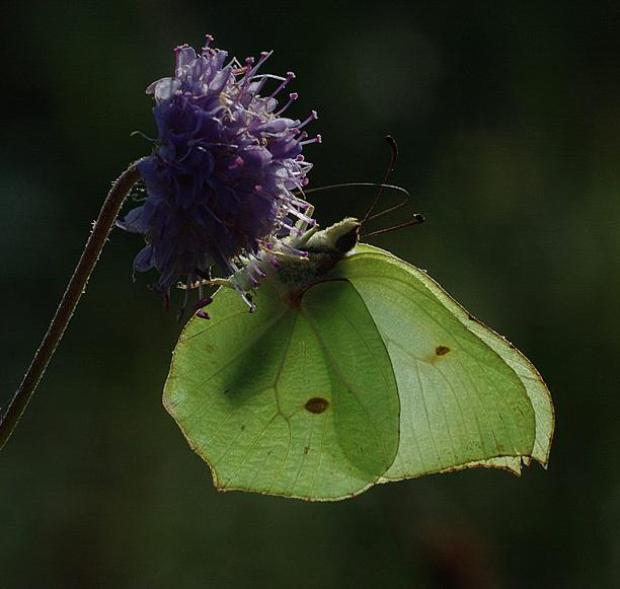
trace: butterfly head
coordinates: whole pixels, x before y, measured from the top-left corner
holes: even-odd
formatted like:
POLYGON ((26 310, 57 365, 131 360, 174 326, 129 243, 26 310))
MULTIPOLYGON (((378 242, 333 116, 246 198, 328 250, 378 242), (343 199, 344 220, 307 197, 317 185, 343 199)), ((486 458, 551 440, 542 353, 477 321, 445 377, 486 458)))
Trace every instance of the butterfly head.
POLYGON ((359 233, 361 224, 358 219, 352 217, 348 217, 322 230, 312 233, 299 248, 312 254, 325 254, 335 256, 337 259, 342 257, 355 247, 359 241, 359 233))

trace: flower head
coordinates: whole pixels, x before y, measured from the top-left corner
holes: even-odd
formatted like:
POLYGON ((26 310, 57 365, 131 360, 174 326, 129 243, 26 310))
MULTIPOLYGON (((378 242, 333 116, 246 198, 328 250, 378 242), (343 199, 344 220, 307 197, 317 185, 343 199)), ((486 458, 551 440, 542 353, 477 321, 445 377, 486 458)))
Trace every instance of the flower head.
POLYGON ((142 205, 130 211, 119 224, 123 229, 145 235, 146 245, 134 259, 134 269, 141 272, 155 268, 161 273, 155 288, 165 293, 177 281, 190 283, 209 274, 214 265, 229 275, 238 269, 239 262, 271 248, 273 241, 306 228, 310 223, 311 205, 297 196, 305 185, 311 165, 302 156, 303 145, 320 141, 320 136, 309 140, 303 127, 317 117, 315 111, 303 122, 282 115, 297 98, 297 93, 289 94, 287 102, 279 107, 277 96, 295 76, 291 73, 283 78, 258 72, 271 53, 263 52, 257 60, 248 57, 242 65, 236 59, 228 60, 227 52, 209 46, 211 38, 207 36, 207 43, 200 53, 186 45, 176 48, 175 76, 156 81, 146 89, 155 99, 154 114, 159 135, 153 154, 138 165, 146 186, 148 196, 142 205), (261 94, 269 83, 274 89, 261 94))

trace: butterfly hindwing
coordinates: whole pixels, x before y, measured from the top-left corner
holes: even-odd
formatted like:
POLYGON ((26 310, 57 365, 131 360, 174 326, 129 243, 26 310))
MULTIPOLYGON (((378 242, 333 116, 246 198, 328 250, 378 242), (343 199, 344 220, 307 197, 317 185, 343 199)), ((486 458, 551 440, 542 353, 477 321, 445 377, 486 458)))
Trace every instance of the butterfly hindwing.
POLYGON ((392 464, 398 450, 400 415, 396 383, 386 347, 359 293, 345 280, 321 282, 297 297, 286 297, 271 284, 263 284, 255 299, 257 312, 250 314, 238 295, 229 289, 220 289, 208 311, 213 319, 191 318, 178 341, 164 394, 164 404, 180 426, 193 449, 210 464, 216 486, 221 490, 243 490, 316 500, 338 500, 361 492, 381 478, 392 464))

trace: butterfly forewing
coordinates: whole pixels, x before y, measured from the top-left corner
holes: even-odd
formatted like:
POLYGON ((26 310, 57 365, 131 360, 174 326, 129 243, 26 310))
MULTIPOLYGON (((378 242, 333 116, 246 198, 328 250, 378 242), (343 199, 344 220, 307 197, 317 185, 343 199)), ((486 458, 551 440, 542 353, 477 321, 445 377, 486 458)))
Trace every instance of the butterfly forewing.
POLYGON ((350 281, 364 300, 386 344, 397 381, 401 406, 401 427, 399 452, 393 465, 384 476, 384 480, 395 480, 472 466, 491 466, 518 471, 522 459, 533 457, 546 463, 553 424, 550 401, 546 387, 531 364, 505 340, 472 318, 424 273, 379 249, 361 244, 335 268, 332 274, 350 281))

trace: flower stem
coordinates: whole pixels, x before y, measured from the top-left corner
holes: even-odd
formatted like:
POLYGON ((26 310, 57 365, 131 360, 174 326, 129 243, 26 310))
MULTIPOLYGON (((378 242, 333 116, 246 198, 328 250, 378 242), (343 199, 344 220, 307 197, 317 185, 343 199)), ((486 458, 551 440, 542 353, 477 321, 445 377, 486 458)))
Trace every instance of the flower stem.
POLYGON ((16 427, 36 389, 64 333, 95 266, 119 212, 131 188, 140 177, 137 167, 138 162, 134 162, 115 180, 104 202, 78 263, 49 326, 20 385, 3 415, 0 424, 0 450, 4 446, 16 427))

